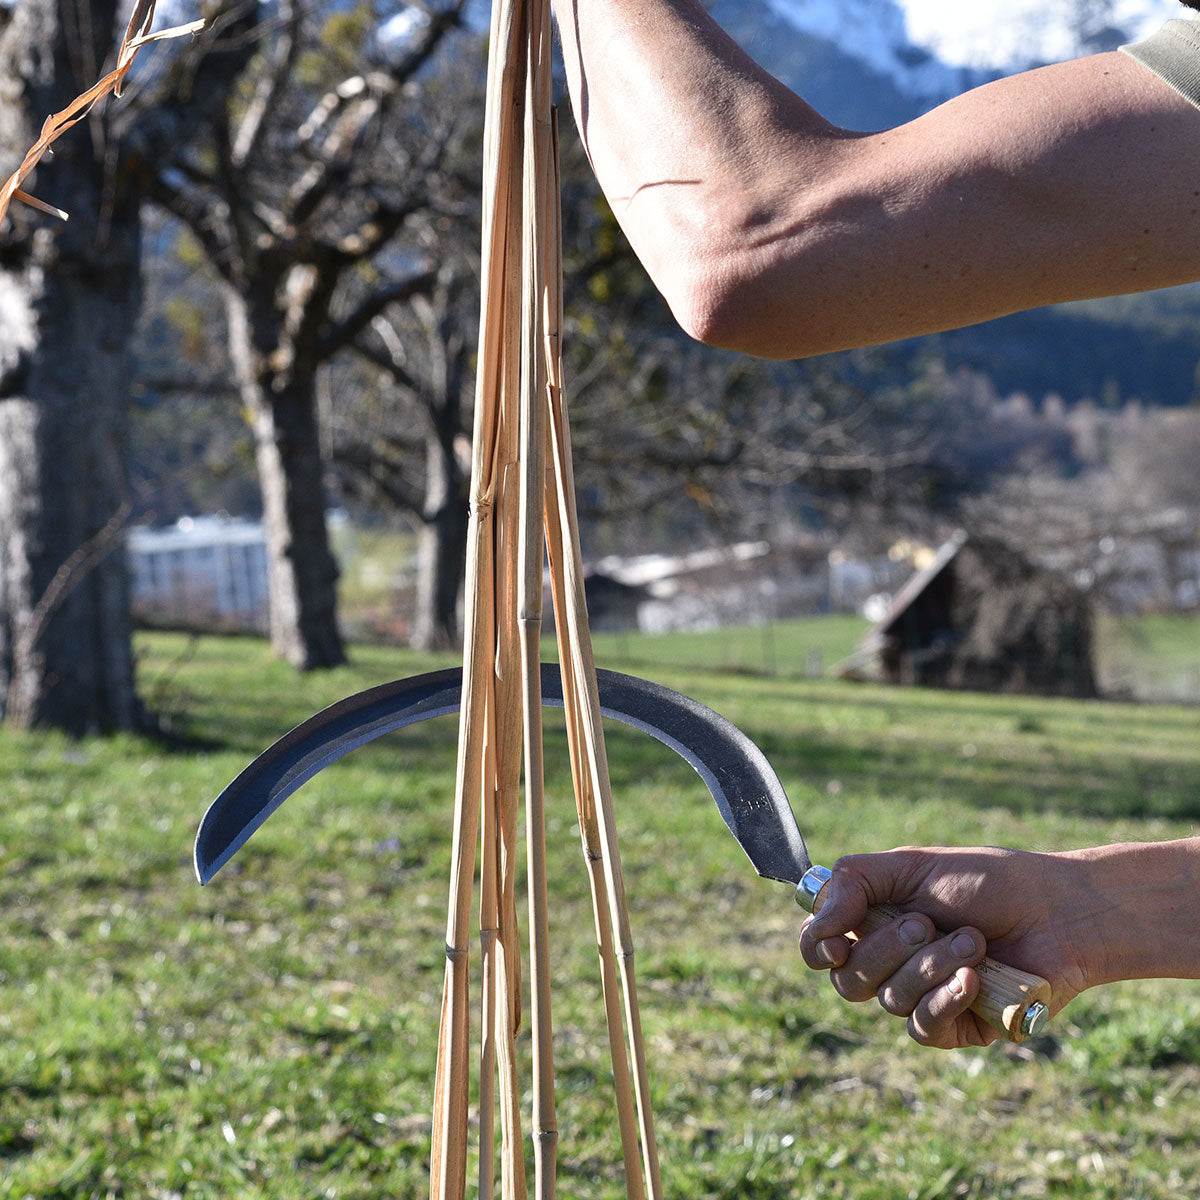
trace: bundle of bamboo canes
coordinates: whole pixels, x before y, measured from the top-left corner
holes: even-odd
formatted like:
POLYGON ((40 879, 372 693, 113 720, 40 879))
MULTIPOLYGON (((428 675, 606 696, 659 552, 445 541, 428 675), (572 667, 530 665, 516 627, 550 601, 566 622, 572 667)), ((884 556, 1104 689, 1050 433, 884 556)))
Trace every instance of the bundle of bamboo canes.
POLYGON ((501 1116, 500 1179, 503 1200, 525 1200, 527 1184, 514 1045, 521 1018, 521 965, 514 889, 521 776, 524 767, 533 1061, 533 1139, 537 1200, 555 1196, 557 1134, 552 1037, 541 722, 540 651, 543 563, 549 557, 576 803, 591 889, 627 1190, 631 1200, 662 1196, 629 927, 585 601, 567 417, 563 399, 560 347, 562 276, 557 130, 551 98, 551 26, 548 0, 494 0, 485 134, 482 295, 467 582, 463 686, 447 935, 447 957, 435 1088, 431 1180, 432 1200, 458 1200, 466 1189, 470 1063, 469 948, 470 910, 479 848, 482 1005, 479 1092, 479 1197, 492 1200, 496 1178, 495 1109, 501 1116))

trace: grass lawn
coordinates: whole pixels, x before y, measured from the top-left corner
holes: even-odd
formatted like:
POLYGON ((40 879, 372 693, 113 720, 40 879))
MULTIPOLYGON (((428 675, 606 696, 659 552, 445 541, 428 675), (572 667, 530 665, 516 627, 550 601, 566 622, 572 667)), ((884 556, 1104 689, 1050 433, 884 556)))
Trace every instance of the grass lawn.
MULTIPOLYGON (((142 638, 141 690, 185 741, 174 747, 135 738, 78 741, 0 731, 0 906, 0 1198, 404 1198, 424 1195, 444 939, 455 729, 449 718, 414 727, 353 753, 289 800, 207 890, 191 878, 191 839, 208 799, 288 726, 349 692, 447 662, 384 649, 358 649, 353 666, 305 678, 276 662, 257 640, 142 638)), ((875 1005, 847 1006, 802 967, 794 946, 799 917, 786 888, 756 878, 693 773, 652 739, 615 729, 610 744, 666 1194, 678 1200, 931 1200, 935 1197, 1173 1198, 1196 1193, 1200 1164, 1193 1114, 1200 1082, 1200 984, 1159 981, 1085 994, 1035 1043, 945 1054, 918 1049, 875 1005)), ((645 672, 725 712, 761 744, 780 774, 816 858, 910 842, 987 842, 1046 849, 1193 833, 1200 815, 1200 710, 909 691, 691 667, 654 646, 598 640, 602 663, 651 662, 645 672)), ((563 744, 551 718, 547 746, 561 1196, 623 1197, 590 913, 563 744)))
POLYGON ((1177 700, 1194 704, 1200 702, 1200 619, 1195 615, 1171 615, 1165 614, 1131 618, 1102 618, 1099 623, 1098 665, 1103 685, 1109 693, 1159 700, 1177 700))

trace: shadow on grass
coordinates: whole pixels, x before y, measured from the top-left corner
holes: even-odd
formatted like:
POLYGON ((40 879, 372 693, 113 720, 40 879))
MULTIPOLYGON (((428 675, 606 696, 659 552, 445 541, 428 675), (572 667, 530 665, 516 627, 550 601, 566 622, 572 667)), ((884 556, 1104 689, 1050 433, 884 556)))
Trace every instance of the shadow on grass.
POLYGON ((1073 814, 1099 818, 1158 818, 1184 820, 1200 818, 1200 764, 1191 771, 1169 756, 1142 755, 1135 759, 1118 759, 1052 749, 1043 759, 1014 759, 1006 754, 977 749, 970 756, 941 752, 934 746, 860 742, 810 732, 793 739, 767 734, 760 745, 782 776, 803 779, 823 791, 832 779, 840 785, 839 795, 852 795, 856 789, 910 804, 933 798, 978 809, 1004 808, 1018 814, 1047 813, 1073 814))
MULTIPOLYGON (((937 740, 887 736, 887 730, 834 733, 804 729, 789 737, 775 730, 746 729, 784 781, 798 781, 824 795, 832 780, 842 801, 857 794, 886 797, 904 805, 933 799, 978 809, 1004 808, 1018 814, 1054 813, 1103 818, 1200 820, 1200 755, 1194 767, 1167 753, 1136 746, 1137 754, 1127 752, 1137 733, 1115 723, 1111 741, 1101 753, 1073 746, 1069 736, 1042 737, 1042 727, 1032 723, 1027 709, 1014 709, 1009 728, 1032 735, 1039 743, 1020 755, 1009 742, 996 749, 970 745, 970 732, 956 738, 937 740)), ((634 791, 689 778, 686 766, 650 738, 610 737, 610 766, 615 791, 634 791)), ((799 793, 793 796, 793 808, 802 815, 799 793)))

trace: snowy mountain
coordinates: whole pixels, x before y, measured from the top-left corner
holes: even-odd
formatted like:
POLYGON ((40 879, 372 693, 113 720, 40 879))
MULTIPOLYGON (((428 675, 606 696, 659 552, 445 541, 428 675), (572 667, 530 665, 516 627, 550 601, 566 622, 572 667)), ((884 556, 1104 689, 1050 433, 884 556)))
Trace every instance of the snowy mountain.
POLYGON ((965 4, 960 0, 715 0, 710 6, 716 19, 760 61, 833 120, 850 127, 867 128, 904 120, 964 89, 1017 70, 1114 47, 1147 34, 1164 21, 1187 11, 1175 0, 981 0, 965 4))
MULTIPOLYGON (((1108 49, 1149 34, 1165 20, 1189 12, 1176 0, 703 0, 716 18, 756 59, 825 112, 824 101, 832 99, 831 119, 853 126, 846 113, 870 114, 869 125, 901 120, 983 81, 1030 67, 1108 49)), ((480 31, 486 29, 492 0, 469 0, 469 22, 480 31)), ((394 29, 406 31, 418 9, 401 5, 394 29)))
MULTIPOLYGON (((1003 5, 995 3, 963 4, 953 0, 900 0, 907 20, 908 35, 914 44, 930 51, 946 63, 1008 72, 1051 61, 1058 61, 1111 47, 1147 35, 1167 19, 1181 14, 1182 6, 1173 0, 1009 0, 1003 5)), ((783 0, 783 7, 800 8, 783 0)))

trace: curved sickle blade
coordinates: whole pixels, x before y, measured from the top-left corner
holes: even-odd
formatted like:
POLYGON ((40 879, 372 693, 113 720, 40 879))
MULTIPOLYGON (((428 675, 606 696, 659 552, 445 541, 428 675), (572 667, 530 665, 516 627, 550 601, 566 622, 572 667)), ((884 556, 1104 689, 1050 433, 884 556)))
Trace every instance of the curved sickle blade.
MULTIPOLYGON (((656 683, 601 669, 597 673, 602 714, 646 733, 678 752, 704 780, 726 822, 761 876, 797 884, 811 863, 782 785, 762 752, 738 727, 702 704, 656 683)), ((297 726, 260 755, 211 803, 199 826, 193 855, 199 882, 207 883, 284 800, 325 767, 377 737, 417 722, 459 711, 463 673, 457 667, 383 685, 338 702, 297 726)), ((559 666, 546 662, 540 670, 544 706, 564 707, 559 666)))

